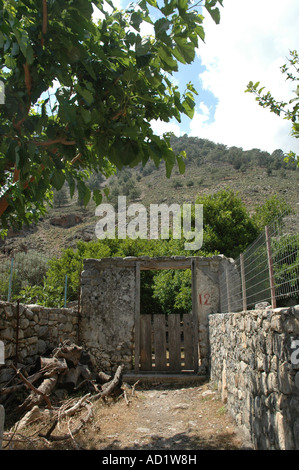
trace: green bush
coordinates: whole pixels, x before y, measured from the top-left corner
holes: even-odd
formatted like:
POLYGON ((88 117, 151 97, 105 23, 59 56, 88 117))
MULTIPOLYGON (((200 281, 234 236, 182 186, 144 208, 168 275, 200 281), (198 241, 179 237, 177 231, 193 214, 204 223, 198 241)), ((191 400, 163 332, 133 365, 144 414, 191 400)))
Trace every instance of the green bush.
POLYGON ((209 252, 218 252, 229 257, 236 257, 258 236, 258 229, 255 223, 252 219, 244 203, 233 190, 226 189, 211 195, 205 195, 200 197, 195 201, 199 204, 203 204, 203 221, 204 227, 203 250, 209 252))

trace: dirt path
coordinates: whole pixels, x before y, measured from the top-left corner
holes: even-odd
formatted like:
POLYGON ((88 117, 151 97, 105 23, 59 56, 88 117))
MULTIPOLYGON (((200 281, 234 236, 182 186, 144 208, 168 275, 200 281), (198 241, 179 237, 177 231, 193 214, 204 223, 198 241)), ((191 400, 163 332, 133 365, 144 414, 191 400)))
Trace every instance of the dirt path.
MULTIPOLYGON (((93 403, 93 416, 75 438, 57 442, 51 442, 39 437, 39 433, 49 429, 50 423, 35 423, 21 430, 20 435, 16 435, 13 443, 6 449, 38 450, 81 450, 122 451, 130 450, 159 451, 237 450, 251 448, 243 440, 225 406, 220 400, 217 392, 211 388, 209 382, 201 385, 187 385, 183 386, 162 384, 132 387, 124 384, 122 388, 126 395, 115 400, 111 398, 105 403, 99 399, 93 403)), ((62 420, 53 435, 59 430, 59 435, 68 434, 73 426, 81 421, 82 415, 71 417, 71 422, 62 420)))
POLYGON ((122 400, 107 407, 102 405, 97 410, 98 421, 93 423, 92 428, 80 438, 80 444, 84 449, 114 450, 228 450, 249 448, 244 443, 225 407, 215 391, 211 390, 208 383, 201 386, 187 386, 178 388, 161 384, 155 387, 138 388, 132 396, 132 389, 128 388, 127 393, 129 404, 122 400))

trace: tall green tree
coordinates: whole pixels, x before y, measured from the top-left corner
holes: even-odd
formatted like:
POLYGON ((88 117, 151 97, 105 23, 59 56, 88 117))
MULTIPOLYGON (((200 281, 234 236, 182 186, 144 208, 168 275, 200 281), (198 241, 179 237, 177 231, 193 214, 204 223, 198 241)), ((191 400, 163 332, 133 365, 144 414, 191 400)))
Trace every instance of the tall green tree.
POLYGON ((110 0, 0 0, 0 80, 5 84, 5 104, 0 105, 0 227, 34 221, 45 208, 45 204, 52 196, 52 188, 59 190, 67 180, 72 196, 77 186, 80 198, 85 204, 92 198, 100 204, 102 195, 99 189, 90 190, 85 180, 91 172, 99 172, 107 176, 116 168, 130 167, 153 160, 157 166, 160 161, 165 161, 168 176, 177 162, 183 172, 183 152, 176 156, 170 145, 169 136, 159 137, 153 133, 150 122, 158 119, 167 122, 174 118, 180 121, 182 113, 192 118, 194 111, 194 98, 196 91, 191 83, 187 83, 185 92, 181 94, 170 78, 172 73, 178 70, 178 64, 190 64, 195 58, 196 49, 205 36, 202 11, 207 11, 218 24, 220 20, 219 6, 224 0, 201 0, 195 4, 189 0, 142 0, 123 11, 117 10, 110 0), (152 25, 151 36, 142 36, 143 24, 152 25), (92 19, 95 6, 102 16, 97 23, 92 19))
POLYGON ((204 232, 202 249, 212 253, 216 251, 229 257, 237 257, 258 235, 258 228, 252 219, 245 205, 240 198, 237 193, 230 189, 225 189, 213 194, 199 196, 195 203, 203 204, 203 226, 204 232))

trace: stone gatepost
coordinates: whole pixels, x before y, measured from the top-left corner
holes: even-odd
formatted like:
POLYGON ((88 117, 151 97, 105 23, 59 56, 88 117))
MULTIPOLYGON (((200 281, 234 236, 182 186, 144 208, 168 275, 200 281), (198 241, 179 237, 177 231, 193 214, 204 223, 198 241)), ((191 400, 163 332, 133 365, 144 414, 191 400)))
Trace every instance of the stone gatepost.
MULTIPOLYGON (((197 311, 198 325, 199 353, 199 373, 204 374, 208 372, 210 359, 209 346, 208 317, 212 314, 221 312, 221 297, 222 295, 219 281, 224 272, 228 274, 231 283, 235 285, 240 282, 238 274, 233 260, 227 258, 222 255, 208 257, 194 257, 193 262, 193 308, 197 311)), ((241 300, 239 290, 237 292, 232 299, 234 306, 239 305, 241 300)))
POLYGON ((104 371, 111 372, 115 370, 119 364, 124 364, 126 370, 130 370, 132 366, 134 331, 135 305, 136 282, 135 263, 123 263, 121 259, 113 258, 104 260, 90 259, 84 260, 84 270, 81 276, 81 313, 79 323, 79 334, 80 342, 90 353, 95 360, 99 369, 104 371))

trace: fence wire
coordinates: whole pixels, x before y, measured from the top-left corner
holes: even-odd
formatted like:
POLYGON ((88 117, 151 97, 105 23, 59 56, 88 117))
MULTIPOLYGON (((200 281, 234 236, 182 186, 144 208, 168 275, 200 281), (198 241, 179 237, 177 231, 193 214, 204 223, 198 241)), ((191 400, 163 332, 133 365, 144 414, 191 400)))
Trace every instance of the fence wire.
POLYGON ((239 276, 233 282, 227 271, 220 274, 221 312, 248 310, 254 309, 256 305, 262 302, 268 302, 272 307, 294 305, 299 304, 299 234, 297 230, 298 224, 298 216, 284 214, 269 225, 236 261, 235 266, 239 276))
MULTIPOLYGON (((33 250, 27 250, 25 251, 17 251, 13 252, 8 256, 4 256, 0 257, 0 300, 7 301, 13 301, 20 300, 26 303, 39 303, 43 304, 43 289, 46 275, 51 266, 51 261, 54 257, 48 257, 44 254, 33 250), (35 288, 40 288, 39 290, 35 288)), ((61 307, 66 305, 68 301, 68 278, 66 274, 61 281, 61 288, 56 295, 53 306, 61 307)))

